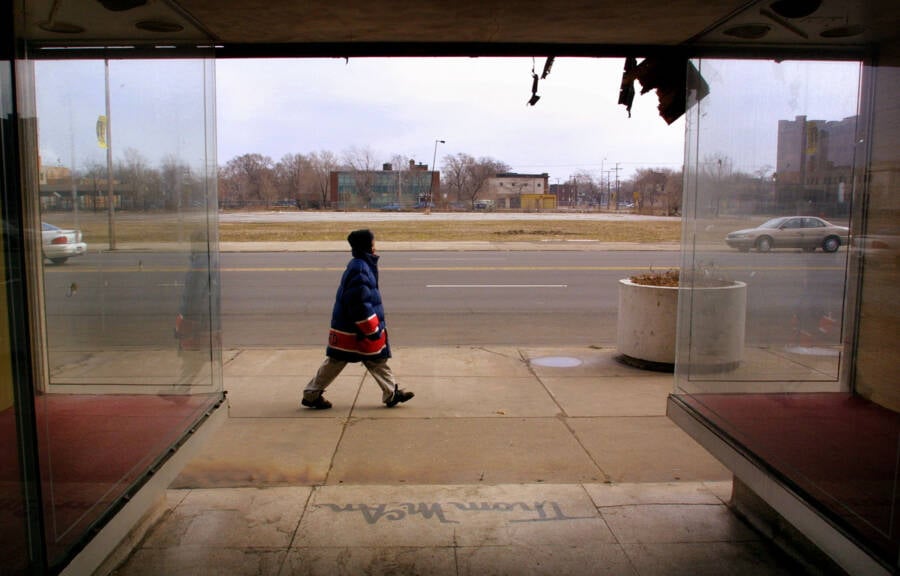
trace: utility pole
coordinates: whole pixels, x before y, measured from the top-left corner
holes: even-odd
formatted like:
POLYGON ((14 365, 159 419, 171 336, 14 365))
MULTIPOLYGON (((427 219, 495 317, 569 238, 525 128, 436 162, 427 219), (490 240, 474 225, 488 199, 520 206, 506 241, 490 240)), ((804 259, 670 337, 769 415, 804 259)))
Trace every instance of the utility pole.
POLYGON ((425 214, 431 214, 431 205, 433 202, 432 198, 433 194, 433 189, 434 177, 436 173, 435 165, 436 159, 436 153, 438 144, 446 144, 445 140, 436 139, 434 145, 433 160, 431 168, 432 170, 432 177, 429 183, 429 191, 428 196, 426 202, 425 210, 425 214))
POLYGON ((615 183, 616 195, 615 193, 616 202, 618 202, 619 192, 619 170, 620 170, 619 166, 620 162, 616 162, 615 165, 615 183))
POLYGON ((116 250, 115 208, 114 203, 115 198, 113 186, 111 130, 110 105, 109 59, 107 58, 105 61, 105 131, 104 137, 106 146, 107 172, 107 202, 108 224, 109 250, 116 250))

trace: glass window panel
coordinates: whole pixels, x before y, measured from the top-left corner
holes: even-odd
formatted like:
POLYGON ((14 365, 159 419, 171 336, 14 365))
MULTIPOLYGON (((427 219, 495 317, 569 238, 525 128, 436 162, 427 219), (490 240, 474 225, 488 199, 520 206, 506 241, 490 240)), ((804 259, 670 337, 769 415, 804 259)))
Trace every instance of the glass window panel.
POLYGON ((710 86, 709 94, 688 113, 688 178, 690 192, 685 206, 687 251, 682 265, 686 282, 712 277, 746 283, 744 345, 738 367, 726 362, 718 370, 716 358, 704 355, 702 341, 704 327, 690 311, 691 302, 701 310, 700 290, 695 289, 685 305, 680 358, 686 388, 701 391, 707 388, 702 382, 721 380, 724 369, 728 381, 773 382, 778 390, 783 382, 805 382, 804 391, 838 389, 847 254, 850 199, 847 189, 854 175, 860 64, 855 62, 794 62, 703 60, 701 73, 710 86))
MULTIPOLYGON (((766 463, 777 476, 831 518, 881 552, 891 550, 895 561, 898 538, 894 525, 898 440, 898 416, 889 403, 874 401, 875 395, 853 393, 850 375, 842 372, 841 357, 849 353, 843 320, 855 314, 845 295, 854 293, 856 278, 848 267, 851 251, 847 228, 856 218, 853 198, 863 198, 863 179, 857 169, 869 160, 859 98, 861 66, 858 62, 791 62, 704 60, 695 63, 709 85, 709 94, 688 111, 682 276, 683 286, 679 304, 676 393, 729 438, 766 463), (744 284, 745 300, 717 301, 711 297, 710 279, 744 284), (740 346, 727 350, 723 342, 738 342, 740 346)), ((868 215, 874 223, 882 217, 875 211, 868 215)))
POLYGON ((51 562, 60 560, 167 451, 222 396, 216 220, 214 133, 214 78, 212 62, 201 58, 181 60, 39 60, 34 62, 38 140, 40 221, 52 226, 43 226, 43 300, 49 368, 46 392, 38 397, 47 540, 51 562))

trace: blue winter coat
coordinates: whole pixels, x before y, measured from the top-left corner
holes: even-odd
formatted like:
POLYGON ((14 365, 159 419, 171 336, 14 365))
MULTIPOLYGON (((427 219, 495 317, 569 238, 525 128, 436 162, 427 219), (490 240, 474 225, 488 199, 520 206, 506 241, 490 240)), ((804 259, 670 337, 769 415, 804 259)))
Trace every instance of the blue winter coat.
POLYGON ((391 357, 385 324, 385 316, 378 284, 378 256, 370 253, 354 252, 353 258, 346 267, 336 294, 326 355, 332 358, 352 362, 391 357))

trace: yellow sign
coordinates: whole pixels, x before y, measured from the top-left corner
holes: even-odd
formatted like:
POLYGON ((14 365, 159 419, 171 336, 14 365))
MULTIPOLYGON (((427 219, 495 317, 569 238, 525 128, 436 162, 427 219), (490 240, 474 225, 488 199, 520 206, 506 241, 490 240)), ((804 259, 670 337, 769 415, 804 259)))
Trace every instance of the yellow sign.
POLYGON ((814 124, 811 123, 807 125, 807 154, 811 155, 817 153, 819 130, 818 132, 818 127, 814 124))
POLYGON ((96 131, 97 139, 99 147, 106 149, 108 147, 107 142, 107 117, 104 115, 99 115, 96 125, 96 131))

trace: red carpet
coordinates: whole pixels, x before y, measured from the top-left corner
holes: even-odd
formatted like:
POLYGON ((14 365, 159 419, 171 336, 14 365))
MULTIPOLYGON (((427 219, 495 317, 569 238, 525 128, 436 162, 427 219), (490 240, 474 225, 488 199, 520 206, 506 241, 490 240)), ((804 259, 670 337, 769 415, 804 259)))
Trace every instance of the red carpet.
POLYGON ((879 553, 895 560, 900 546, 900 514, 897 509, 898 471, 898 453, 900 437, 900 415, 851 394, 816 393, 812 394, 702 394, 680 397, 748 451, 766 462, 779 474, 800 489, 821 502, 825 511, 843 525, 876 545, 879 553))
MULTIPOLYGON (((46 537, 51 559, 65 554, 107 510, 165 454, 218 398, 218 396, 76 395, 45 395, 36 398, 36 406, 46 537)), ((11 409, 0 413, 0 432, 5 440, 0 445, 0 536, 4 543, 0 557, 0 566, 14 567, 25 550, 22 529, 24 517, 22 503, 17 446, 15 442, 15 415, 11 409)))

